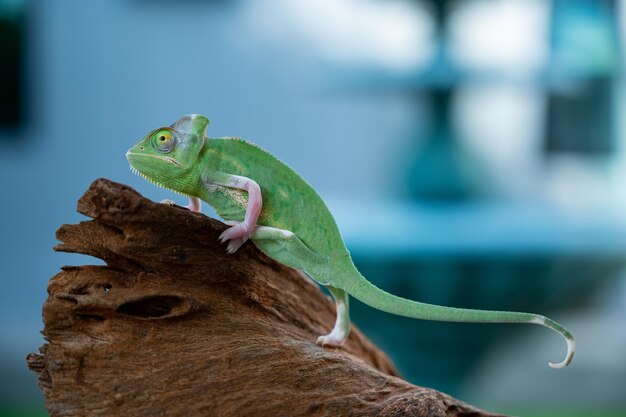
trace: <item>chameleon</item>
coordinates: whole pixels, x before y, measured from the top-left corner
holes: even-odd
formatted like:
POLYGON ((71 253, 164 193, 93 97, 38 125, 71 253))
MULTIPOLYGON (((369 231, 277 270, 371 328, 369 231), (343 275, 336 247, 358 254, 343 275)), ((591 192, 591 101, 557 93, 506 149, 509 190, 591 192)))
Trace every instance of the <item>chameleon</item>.
POLYGON ((572 361, 575 348, 574 336, 562 325, 542 315, 520 312, 479 310, 449 307, 417 302, 388 293, 371 283, 359 273, 348 251, 332 214, 316 191, 297 173, 271 153, 248 141, 235 137, 213 138, 205 136, 210 119, 200 114, 190 114, 182 117, 169 126, 160 127, 150 132, 125 154, 132 171, 156 185, 189 197, 188 210, 200 213, 202 200, 211 206, 228 227, 219 237, 220 242, 225 243, 228 254, 233 254, 248 240, 271 258, 283 264, 301 271, 328 289, 335 303, 336 315, 334 326, 329 333, 319 336, 316 345, 340 348, 346 341, 350 332, 349 295, 374 308, 388 313, 417 319, 456 322, 507 323, 526 323, 544 326, 562 335, 567 343, 567 354, 562 362, 548 364, 554 368, 563 368, 572 361))

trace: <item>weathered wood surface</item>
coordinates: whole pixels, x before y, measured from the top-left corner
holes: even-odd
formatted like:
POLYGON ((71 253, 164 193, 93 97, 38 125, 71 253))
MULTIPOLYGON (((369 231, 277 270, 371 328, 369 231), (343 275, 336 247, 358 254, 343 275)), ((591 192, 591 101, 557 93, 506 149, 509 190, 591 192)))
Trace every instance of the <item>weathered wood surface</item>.
POLYGON ((55 250, 87 254, 105 260, 106 266, 65 267, 49 281, 48 296, 43 308, 45 344, 38 353, 27 356, 28 366, 38 374, 50 416, 448 416, 492 416, 434 390, 418 387, 400 379, 389 358, 355 329, 343 350, 315 346, 316 337, 330 329, 335 319, 334 305, 315 284, 300 273, 274 262, 248 243, 234 255, 228 255, 216 239, 226 225, 182 208, 150 202, 128 186, 101 179, 95 181, 78 203, 79 212, 94 219, 75 225, 63 225, 56 234, 61 243, 55 250))

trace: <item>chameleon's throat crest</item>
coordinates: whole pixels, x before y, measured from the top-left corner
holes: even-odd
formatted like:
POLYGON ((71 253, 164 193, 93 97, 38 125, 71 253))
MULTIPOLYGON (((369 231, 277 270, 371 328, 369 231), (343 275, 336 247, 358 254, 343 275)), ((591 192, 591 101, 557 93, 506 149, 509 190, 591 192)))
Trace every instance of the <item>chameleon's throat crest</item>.
POLYGON ((169 187, 150 177, 137 169, 131 165, 130 166, 130 170, 135 174, 141 177, 155 185, 161 188, 166 189, 173 192, 184 196, 191 197, 191 196, 187 194, 170 187, 169 187))

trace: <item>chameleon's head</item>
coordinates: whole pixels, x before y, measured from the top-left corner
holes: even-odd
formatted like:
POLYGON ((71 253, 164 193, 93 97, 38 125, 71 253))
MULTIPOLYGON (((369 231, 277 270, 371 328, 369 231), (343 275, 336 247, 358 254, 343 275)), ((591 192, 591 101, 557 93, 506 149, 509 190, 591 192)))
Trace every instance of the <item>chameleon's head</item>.
POLYGON ((168 188, 175 188, 171 182, 184 176, 194 165, 204 143, 205 134, 209 121, 205 116, 193 114, 184 116, 168 127, 162 127, 152 131, 126 153, 127 158, 133 171, 158 185, 168 188))

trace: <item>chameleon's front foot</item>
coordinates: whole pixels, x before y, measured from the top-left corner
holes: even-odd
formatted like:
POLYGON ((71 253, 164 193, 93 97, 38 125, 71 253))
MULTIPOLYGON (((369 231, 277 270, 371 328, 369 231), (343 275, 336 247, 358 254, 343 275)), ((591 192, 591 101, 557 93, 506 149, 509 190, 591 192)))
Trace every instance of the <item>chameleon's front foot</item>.
POLYGON ((160 204, 163 204, 171 206, 176 206, 176 204, 173 200, 169 199, 165 199, 160 201, 160 204))
MULTIPOLYGON (((184 207, 193 212, 201 212, 201 201, 199 198, 195 197, 190 197, 189 199, 189 203, 186 207, 185 205, 184 207)), ((174 206, 177 204, 175 202, 169 199, 165 199, 159 203, 174 206)))
POLYGON ((231 227, 225 230, 219 237, 221 243, 229 241, 227 248, 227 253, 232 254, 236 252, 250 237, 254 231, 254 226, 251 226, 245 223, 247 222, 228 221, 224 222, 231 227))

